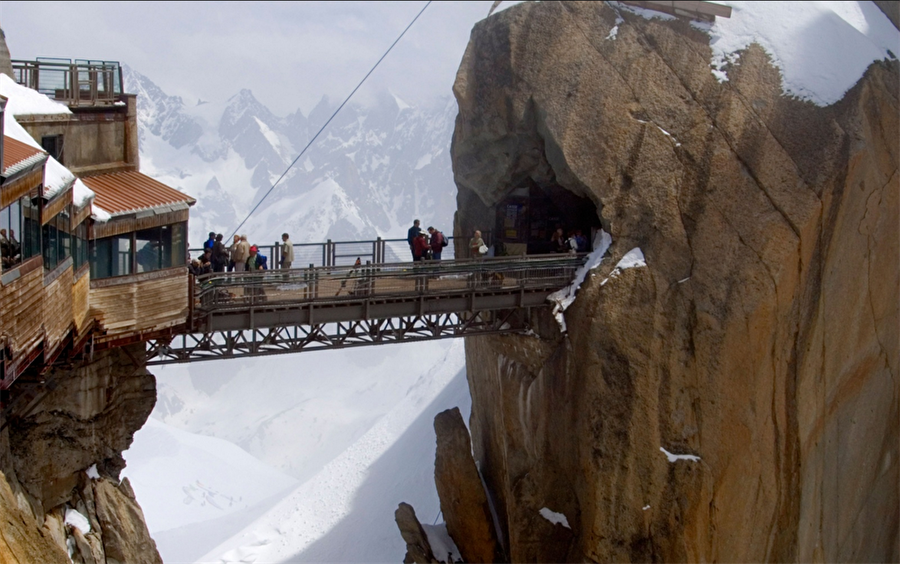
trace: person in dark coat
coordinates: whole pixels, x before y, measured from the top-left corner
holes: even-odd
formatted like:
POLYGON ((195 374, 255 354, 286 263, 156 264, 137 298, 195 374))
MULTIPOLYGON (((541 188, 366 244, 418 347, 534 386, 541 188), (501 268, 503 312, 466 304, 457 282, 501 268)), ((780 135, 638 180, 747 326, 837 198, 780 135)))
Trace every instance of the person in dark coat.
POLYGON ((420 221, 417 219, 415 219, 413 225, 408 231, 408 236, 407 240, 413 257, 413 261, 417 261, 414 246, 415 246, 415 242, 421 232, 420 221))
POLYGON ((425 260, 430 249, 426 234, 424 232, 420 232, 418 237, 416 237, 413 243, 413 261, 420 261, 425 260))
POLYGON ((427 230, 430 235, 429 243, 432 253, 432 260, 439 261, 441 260, 441 254, 444 247, 446 239, 443 233, 430 226, 427 230))
POLYGON ((215 235, 217 235, 213 232, 209 232, 208 236, 208 240, 204 242, 203 246, 203 250, 208 249, 212 252, 215 242, 215 235))
POLYGON ((228 250, 223 241, 223 234, 217 234, 213 245, 212 254, 212 263, 214 272, 224 272, 228 262, 228 250))

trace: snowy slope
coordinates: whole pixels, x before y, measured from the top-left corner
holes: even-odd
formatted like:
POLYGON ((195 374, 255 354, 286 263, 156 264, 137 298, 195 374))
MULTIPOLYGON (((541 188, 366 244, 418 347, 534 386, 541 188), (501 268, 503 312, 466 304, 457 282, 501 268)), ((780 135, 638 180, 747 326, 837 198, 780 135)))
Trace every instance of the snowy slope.
POLYGON ((431 524, 439 518, 439 504, 434 484, 435 437, 432 425, 434 416, 444 409, 459 407, 467 421, 471 405, 464 370, 464 349, 462 341, 454 341, 444 361, 419 377, 399 402, 363 435, 313 477, 298 488, 270 511, 239 534, 208 553, 199 561, 206 562, 372 562, 401 561, 405 552, 405 545, 393 520, 393 513, 401 500, 413 504, 422 523, 431 524))

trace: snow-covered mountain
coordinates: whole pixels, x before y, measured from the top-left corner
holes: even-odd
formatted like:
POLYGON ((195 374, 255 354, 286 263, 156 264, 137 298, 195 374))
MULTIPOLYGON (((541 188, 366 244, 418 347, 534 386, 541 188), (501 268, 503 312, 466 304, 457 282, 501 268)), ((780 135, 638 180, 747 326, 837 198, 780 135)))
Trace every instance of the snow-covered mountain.
MULTIPOLYGON (((452 178, 449 151, 457 104, 449 97, 438 100, 429 107, 412 107, 396 96, 384 91, 370 108, 348 103, 240 230, 256 242, 275 242, 285 230, 295 242, 372 239, 377 236, 400 238, 414 218, 451 232, 456 190, 452 178)), ((167 95, 147 77, 127 67, 124 75, 126 90, 138 94, 142 171, 199 199, 191 215, 191 241, 197 246, 211 230, 229 235, 273 185, 337 107, 337 103, 324 97, 307 117, 299 110, 285 117, 276 116, 255 98, 250 90, 243 89, 227 99, 189 104, 179 97, 167 95)))

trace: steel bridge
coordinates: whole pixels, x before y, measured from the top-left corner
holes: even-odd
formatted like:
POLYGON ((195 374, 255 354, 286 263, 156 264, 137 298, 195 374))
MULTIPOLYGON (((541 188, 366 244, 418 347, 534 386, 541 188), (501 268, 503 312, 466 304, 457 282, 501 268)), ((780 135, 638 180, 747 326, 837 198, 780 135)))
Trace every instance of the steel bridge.
POLYGON ((191 304, 187 322, 157 335, 140 339, 146 342, 147 365, 177 363, 447 338, 496 333, 527 333, 533 309, 549 306, 547 296, 569 284, 584 261, 584 255, 550 255, 349 266, 328 266, 299 269, 202 275, 193 283, 191 304))

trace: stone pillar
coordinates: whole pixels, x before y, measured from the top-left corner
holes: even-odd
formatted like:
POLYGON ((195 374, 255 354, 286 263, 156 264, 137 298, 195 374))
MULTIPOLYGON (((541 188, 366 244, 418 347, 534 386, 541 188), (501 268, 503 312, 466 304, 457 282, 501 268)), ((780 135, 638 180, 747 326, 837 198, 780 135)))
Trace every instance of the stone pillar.
POLYGON ((124 161, 130 165, 133 165, 133 170, 137 171, 140 167, 139 158, 139 140, 137 116, 137 94, 123 94, 122 97, 126 104, 125 138, 124 155, 124 161))

